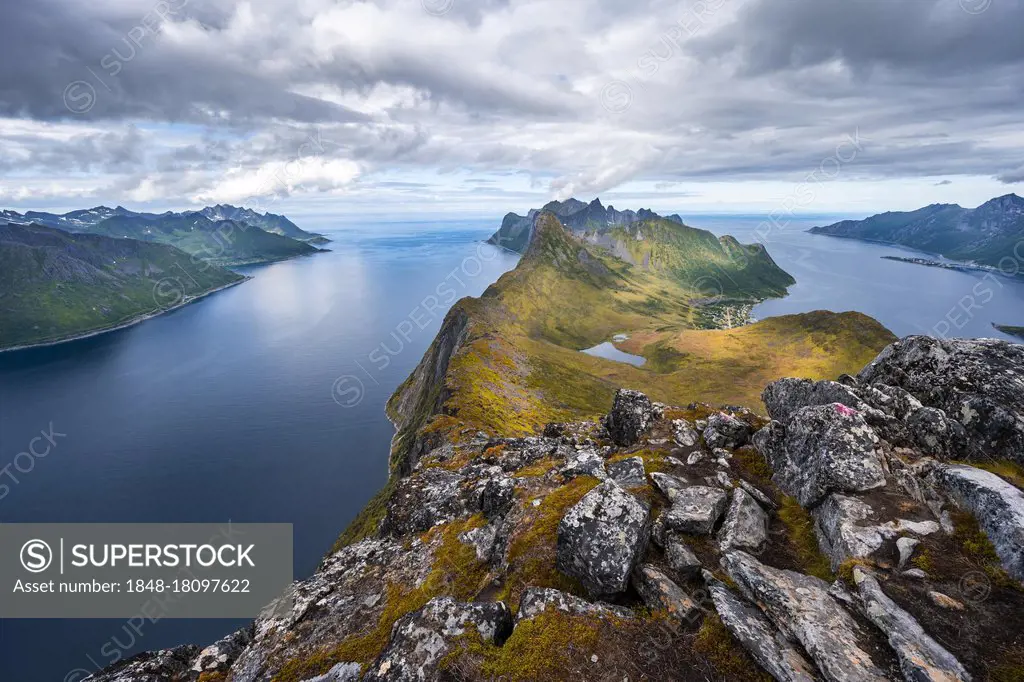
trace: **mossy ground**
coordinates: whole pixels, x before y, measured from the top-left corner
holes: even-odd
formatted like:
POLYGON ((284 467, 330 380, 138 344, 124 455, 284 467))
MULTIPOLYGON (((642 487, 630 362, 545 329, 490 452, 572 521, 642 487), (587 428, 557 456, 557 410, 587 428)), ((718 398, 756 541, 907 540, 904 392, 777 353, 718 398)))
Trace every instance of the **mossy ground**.
POLYGON ((584 476, 574 479, 543 497, 536 506, 531 500, 526 501, 524 517, 516 524, 521 530, 511 537, 503 583, 498 592, 497 598, 517 608, 523 591, 528 587, 550 587, 582 596, 583 592, 577 582, 561 573, 556 567, 557 537, 558 524, 568 510, 600 482, 595 478, 584 476))
POLYGON ((520 622, 509 639, 500 647, 484 642, 475 633, 467 634, 443 660, 442 668, 452 680, 504 680, 508 682, 566 682, 580 680, 659 680, 754 682, 770 682, 771 678, 764 674, 715 616, 707 616, 696 631, 672 620, 663 613, 642 613, 635 619, 578 617, 557 611, 547 611, 527 621, 520 622))
MULTIPOLYGON (((857 371, 895 337, 872 319, 856 313, 835 314, 823 312, 769 319, 751 326, 726 330, 702 330, 703 283, 710 272, 741 287, 728 293, 754 301, 783 292, 788 277, 763 254, 707 236, 661 237, 656 248, 665 267, 634 265, 593 246, 588 248, 567 234, 553 218, 539 221, 535 241, 516 269, 506 274, 480 298, 460 301, 458 315, 468 318, 466 338, 445 368, 445 397, 438 410, 434 400, 420 400, 432 414, 407 418, 423 433, 456 433, 479 430, 496 435, 515 436, 537 432, 548 422, 593 419, 607 412, 617 387, 639 387, 660 403, 683 405, 696 401, 757 406, 765 383, 782 377, 833 378, 842 373, 857 371), (619 334, 630 336, 620 347, 650 359, 649 366, 635 367, 578 352, 619 334), (698 240, 702 248, 714 251, 714 262, 699 263, 677 243, 698 240)), ((414 386, 408 382, 396 394, 395 404, 414 386)))
POLYGON ((485 524, 485 519, 478 514, 468 518, 433 528, 420 538, 424 543, 435 546, 430 573, 421 585, 413 587, 389 584, 386 589, 384 610, 378 620, 362 633, 347 637, 335 646, 323 648, 294 657, 285 662, 273 677, 272 682, 297 682, 326 673, 333 666, 342 662, 355 662, 367 666, 379 656, 388 642, 393 625, 403 616, 421 608, 434 597, 449 596, 461 601, 472 601, 485 585, 488 574, 488 565, 479 561, 473 548, 459 540, 458 535, 485 524))

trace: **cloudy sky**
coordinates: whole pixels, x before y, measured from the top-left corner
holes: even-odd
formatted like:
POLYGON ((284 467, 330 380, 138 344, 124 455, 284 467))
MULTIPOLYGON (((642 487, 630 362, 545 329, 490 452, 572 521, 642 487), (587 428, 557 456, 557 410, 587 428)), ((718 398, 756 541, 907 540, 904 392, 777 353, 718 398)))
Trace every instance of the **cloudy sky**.
POLYGON ((1024 0, 257 0, 0 0, 0 208, 71 209, 100 203, 159 209, 229 201, 294 214, 501 214, 573 195, 628 206, 698 212, 875 212, 949 201, 971 206, 1024 187, 1024 0))

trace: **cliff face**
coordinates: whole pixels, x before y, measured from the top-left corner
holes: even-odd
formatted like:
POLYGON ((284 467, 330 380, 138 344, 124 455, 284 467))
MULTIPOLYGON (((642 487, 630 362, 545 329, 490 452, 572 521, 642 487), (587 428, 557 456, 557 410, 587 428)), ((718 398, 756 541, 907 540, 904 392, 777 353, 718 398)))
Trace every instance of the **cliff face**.
POLYGON ((450 396, 446 380, 453 355, 461 349, 468 335, 469 317, 465 309, 467 304, 459 302, 449 311, 437 336, 415 369, 388 401, 387 413, 397 429, 392 445, 392 469, 400 476, 406 475, 430 446, 429 439, 416 440, 416 435, 426 424, 429 419, 443 412, 444 405, 450 396))
MULTIPOLYGON (((607 415, 596 421, 550 424, 537 437, 507 438, 476 434, 456 442, 443 437, 399 478, 370 536, 331 552, 313 577, 295 584, 293 606, 207 648, 188 647, 146 655, 90 678, 91 682, 519 680, 1014 680, 1024 668, 1024 587, 1024 469, 1014 463, 1023 429, 1024 347, 997 341, 945 341, 913 336, 891 345, 857 375, 830 382, 786 378, 765 387, 766 418, 744 409, 719 410, 703 404, 675 407, 654 403, 639 391, 618 391, 607 415)), ((456 313, 444 341, 433 347, 409 387, 437 370, 462 337, 456 313)), ((400 396, 391 410, 408 413, 400 396)))

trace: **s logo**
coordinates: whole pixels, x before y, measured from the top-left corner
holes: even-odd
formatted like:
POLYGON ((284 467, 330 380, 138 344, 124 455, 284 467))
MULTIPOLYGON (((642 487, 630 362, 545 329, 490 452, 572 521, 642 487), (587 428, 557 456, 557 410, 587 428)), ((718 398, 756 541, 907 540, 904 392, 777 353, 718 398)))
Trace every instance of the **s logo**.
POLYGON ((26 570, 32 573, 40 573, 46 570, 51 565, 53 556, 50 546, 45 542, 41 540, 30 540, 23 545, 20 554, 20 559, 23 566, 26 570))

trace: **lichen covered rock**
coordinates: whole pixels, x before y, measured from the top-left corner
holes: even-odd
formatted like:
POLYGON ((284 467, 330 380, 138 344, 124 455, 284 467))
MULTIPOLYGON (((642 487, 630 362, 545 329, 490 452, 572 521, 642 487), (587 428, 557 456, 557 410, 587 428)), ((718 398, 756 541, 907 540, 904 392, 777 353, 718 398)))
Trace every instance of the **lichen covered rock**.
POLYGON ((606 481, 588 493, 565 514, 558 527, 557 564, 560 571, 579 580, 592 596, 613 595, 624 591, 628 585, 631 573, 646 549, 649 540, 651 521, 649 508, 613 481, 606 481))
POLYGON ((1009 574, 1019 580, 1024 580, 1024 492, 992 473, 965 465, 944 465, 936 469, 936 475, 954 499, 976 517, 981 527, 993 544, 1002 564, 1009 574))
POLYGON ((883 384, 903 388, 926 406, 939 409, 964 427, 974 445, 982 454, 1024 462, 1024 346, 993 339, 939 339, 923 336, 911 336, 891 344, 857 376, 866 384, 883 384))
POLYGON ((418 611, 403 616, 393 627, 389 644, 364 677, 364 682, 423 682, 437 678, 437 664, 453 646, 456 640, 470 633, 480 636, 484 641, 500 645, 512 633, 512 619, 510 611, 504 603, 461 603, 445 597, 433 599, 418 611))
POLYGON ((811 657, 824 677, 833 682, 882 682, 889 679, 861 644, 864 634, 853 618, 829 593, 829 585, 820 579, 791 571, 776 569, 766 566, 744 552, 736 551, 724 555, 723 564, 729 575, 739 586, 747 598, 761 607, 772 621, 782 632, 798 641, 811 657))
POLYGON ((917 620, 885 595, 876 579, 859 568, 854 568, 854 575, 867 617, 888 637, 889 643, 899 658, 901 669, 906 679, 912 681, 953 682, 968 682, 972 678, 956 658, 927 634, 917 620))
POLYGON ((637 443, 653 421, 655 414, 655 408, 647 396, 639 391, 620 389, 616 393, 612 410, 605 419, 605 425, 611 438, 618 446, 629 446, 637 443))
POLYGON ((787 493, 797 498, 804 507, 816 506, 829 492, 860 492, 882 487, 886 484, 885 471, 877 448, 878 438, 857 411, 838 403, 806 407, 794 411, 785 426, 775 421, 760 432, 756 442, 774 470, 773 480, 787 493))

